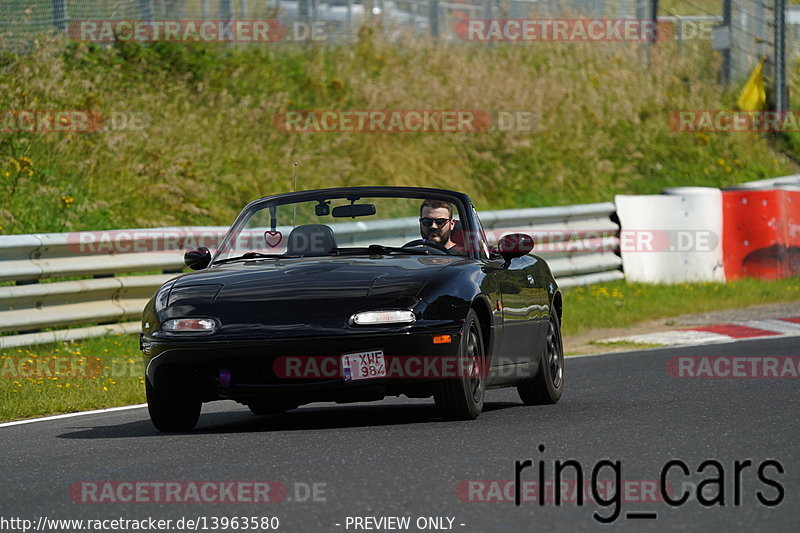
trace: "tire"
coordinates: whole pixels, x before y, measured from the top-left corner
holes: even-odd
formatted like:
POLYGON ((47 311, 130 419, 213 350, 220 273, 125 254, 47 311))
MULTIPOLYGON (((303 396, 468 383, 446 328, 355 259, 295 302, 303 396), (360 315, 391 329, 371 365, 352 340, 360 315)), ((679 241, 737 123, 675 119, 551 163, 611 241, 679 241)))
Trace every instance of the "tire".
POLYGON ((525 380, 517 386, 518 394, 525 405, 545 405, 557 403, 561 397, 564 389, 564 360, 563 345, 559 318, 553 311, 550 316, 545 345, 540 357, 540 363, 536 376, 525 380))
POLYGON ((287 411, 297 408, 299 404, 297 402, 276 400, 259 400, 248 403, 248 407, 253 414, 258 416, 282 414, 287 411))
POLYGON ((466 319, 459 349, 459 356, 465 360, 470 365, 466 372, 462 371, 458 374, 465 374, 438 383, 434 392, 435 403, 443 417, 448 420, 473 420, 479 416, 483 409, 485 394, 486 363, 481 329, 479 320, 474 310, 470 309, 466 319))
POLYGON ((169 388, 155 389, 146 378, 146 392, 149 415, 152 423, 160 431, 165 432, 188 431, 194 428, 199 418, 202 402, 197 396, 181 391, 171 390, 169 388))

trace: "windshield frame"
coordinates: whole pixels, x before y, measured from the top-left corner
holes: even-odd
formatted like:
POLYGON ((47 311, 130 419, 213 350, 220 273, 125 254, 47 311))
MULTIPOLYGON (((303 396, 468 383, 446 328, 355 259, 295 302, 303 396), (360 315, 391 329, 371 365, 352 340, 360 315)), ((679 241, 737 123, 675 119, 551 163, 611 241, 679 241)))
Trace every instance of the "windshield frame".
MULTIPOLYGON (((324 200, 338 199, 345 200, 349 197, 368 198, 398 198, 423 200, 428 199, 444 200, 452 203, 459 216, 462 228, 466 235, 477 235, 483 239, 472 218, 472 203, 467 195, 452 190, 416 187, 346 187, 300 191, 269 196, 251 202, 244 207, 230 227, 214 252, 209 267, 226 263, 219 258, 221 254, 244 228, 254 212, 274 206, 289 205, 296 203, 324 200)), ((467 255, 461 257, 480 258, 480 252, 475 245, 471 245, 466 242, 467 255)))

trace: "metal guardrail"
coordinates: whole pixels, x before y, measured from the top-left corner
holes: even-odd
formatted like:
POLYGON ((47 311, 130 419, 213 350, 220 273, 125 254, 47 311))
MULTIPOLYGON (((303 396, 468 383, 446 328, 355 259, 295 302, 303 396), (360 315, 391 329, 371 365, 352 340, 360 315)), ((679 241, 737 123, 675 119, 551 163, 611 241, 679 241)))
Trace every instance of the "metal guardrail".
MULTIPOLYGON (((144 306, 160 285, 184 269, 182 250, 200 245, 214 249, 228 227, 173 227, 152 229, 0 236, 0 282, 14 282, 13 285, 0 286, 0 334, 0 348, 6 348, 100 336, 110 333, 134 333, 139 331, 139 317, 144 306)), ((615 211, 613 202, 572 206, 490 211, 480 213, 489 240, 494 242, 508 232, 532 233, 536 242, 535 252, 547 260, 562 287, 622 279, 618 234, 619 226, 611 218, 615 211)), ((372 242, 389 237, 398 244, 419 238, 417 218, 385 221, 340 223, 332 226, 340 245, 354 245, 372 242)))
POLYGON ((776 178, 772 178, 748 182, 725 188, 724 190, 738 190, 749 189, 754 190, 775 189, 796 190, 800 190, 800 174, 795 174, 776 178))

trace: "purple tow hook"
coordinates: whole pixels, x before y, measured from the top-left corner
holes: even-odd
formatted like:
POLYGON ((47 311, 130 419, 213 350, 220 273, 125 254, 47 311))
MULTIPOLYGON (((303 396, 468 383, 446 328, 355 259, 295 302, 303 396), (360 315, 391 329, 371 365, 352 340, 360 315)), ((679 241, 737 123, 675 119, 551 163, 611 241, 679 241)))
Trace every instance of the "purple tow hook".
POLYGON ((222 368, 219 372, 219 388, 222 389, 228 388, 230 386, 231 378, 231 373, 229 369, 222 368))

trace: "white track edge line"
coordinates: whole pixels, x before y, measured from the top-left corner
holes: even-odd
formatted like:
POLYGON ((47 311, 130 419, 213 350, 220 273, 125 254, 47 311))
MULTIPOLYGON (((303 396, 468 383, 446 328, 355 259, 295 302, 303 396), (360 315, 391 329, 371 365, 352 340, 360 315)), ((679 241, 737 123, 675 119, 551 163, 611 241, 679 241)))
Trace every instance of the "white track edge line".
MULTIPOLYGON (((136 404, 136 405, 116 407, 103 409, 71 413, 0 423, 0 428, 59 419, 76 417, 80 416, 113 412, 137 409, 147 407, 147 404, 136 404)), ((565 356, 565 360, 588 358, 611 355, 623 355, 638 352, 653 351, 703 345, 699 342, 698 344, 676 345, 638 349, 615 352, 608 352, 565 356)), ((734 339, 716 342, 715 344, 724 344, 743 341, 772 339, 791 336, 793 335, 779 335, 775 336, 770 336, 734 339)))
POLYGON ((647 348, 633 349, 622 351, 606 352, 590 354, 570 355, 565 355, 565 360, 584 358, 589 358, 608 355, 624 355, 633 353, 655 351, 669 349, 677 349, 702 346, 706 346, 712 344, 721 345, 739 342, 762 341, 760 340, 779 339, 795 337, 799 335, 785 334, 740 338, 735 338, 731 337, 730 340, 720 340, 712 342, 701 342, 690 344, 668 345, 647 348))
POLYGON ((145 404, 135 404, 137 405, 124 406, 101 409, 54 415, 43 417, 20 420, 2 423, 0 423, 0 428, 27 424, 36 422, 40 422, 81 416, 129 410, 138 409, 148 406, 145 404))

